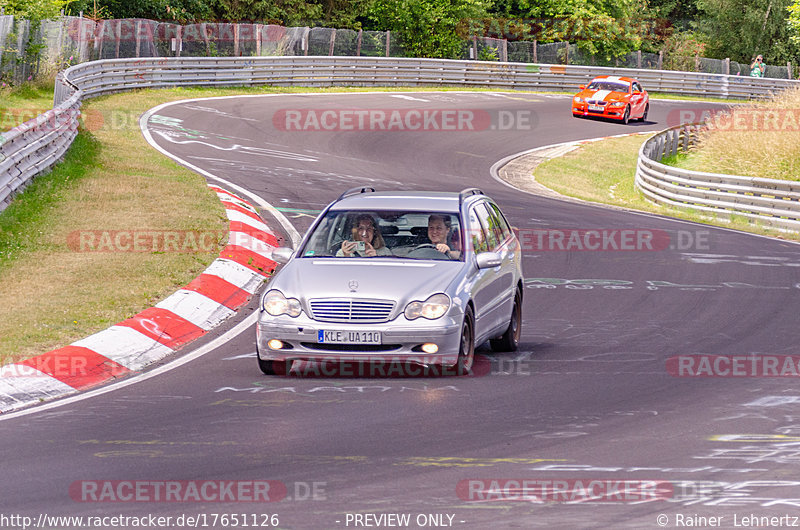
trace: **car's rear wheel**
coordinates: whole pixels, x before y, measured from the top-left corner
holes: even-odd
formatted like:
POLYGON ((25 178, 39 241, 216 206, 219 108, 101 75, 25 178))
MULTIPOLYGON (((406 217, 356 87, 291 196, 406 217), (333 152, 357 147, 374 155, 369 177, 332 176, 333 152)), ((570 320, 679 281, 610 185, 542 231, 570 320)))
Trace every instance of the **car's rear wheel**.
POLYGON ((496 339, 490 339, 490 345, 493 351, 498 352, 513 352, 518 349, 521 336, 521 331, 522 321, 521 317, 522 313, 522 302, 520 290, 517 289, 515 295, 509 326, 502 336, 496 339))
POLYGON ((258 351, 256 352, 259 368, 266 375, 287 375, 291 369, 292 361, 284 361, 266 360, 262 359, 258 351))
POLYGON ((460 346, 458 357, 455 366, 457 375, 465 375, 471 372, 474 361, 474 318, 472 308, 467 305, 462 326, 460 346))
POLYGON ((624 112, 622 119, 622 123, 627 125, 629 123, 630 119, 630 106, 626 106, 624 112))

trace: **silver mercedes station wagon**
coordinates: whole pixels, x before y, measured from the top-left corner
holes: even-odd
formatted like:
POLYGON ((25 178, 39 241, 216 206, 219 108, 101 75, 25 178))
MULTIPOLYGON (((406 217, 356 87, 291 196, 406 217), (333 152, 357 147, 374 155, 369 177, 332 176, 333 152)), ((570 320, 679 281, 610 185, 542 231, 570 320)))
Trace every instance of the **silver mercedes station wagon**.
POLYGON ((289 373, 293 360, 365 363, 391 361, 425 367, 446 367, 461 375, 472 369, 475 347, 488 340, 494 351, 515 351, 521 335, 523 285, 520 244, 496 203, 478 189, 470 188, 459 193, 394 191, 376 193, 373 188, 361 187, 346 191, 319 215, 296 250, 281 248, 273 250, 273 259, 282 265, 262 295, 257 330, 257 356, 260 369, 267 375, 289 373))

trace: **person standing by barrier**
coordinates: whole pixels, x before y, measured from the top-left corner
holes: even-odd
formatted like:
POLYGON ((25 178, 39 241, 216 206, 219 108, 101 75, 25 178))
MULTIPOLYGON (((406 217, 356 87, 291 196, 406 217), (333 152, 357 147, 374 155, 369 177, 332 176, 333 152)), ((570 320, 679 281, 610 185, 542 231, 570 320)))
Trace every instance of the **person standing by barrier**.
POLYGON ((750 76, 753 77, 764 77, 765 73, 765 66, 763 62, 763 57, 759 54, 756 58, 751 65, 751 69, 750 76))

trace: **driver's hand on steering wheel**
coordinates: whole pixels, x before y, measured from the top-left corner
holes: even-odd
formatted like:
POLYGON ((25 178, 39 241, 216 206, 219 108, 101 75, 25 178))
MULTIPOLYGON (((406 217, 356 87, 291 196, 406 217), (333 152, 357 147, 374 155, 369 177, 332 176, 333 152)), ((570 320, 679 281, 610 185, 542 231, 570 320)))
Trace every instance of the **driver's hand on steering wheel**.
POLYGON ((439 243, 435 245, 436 250, 437 250, 442 253, 447 253, 451 250, 449 246, 443 243, 439 243))

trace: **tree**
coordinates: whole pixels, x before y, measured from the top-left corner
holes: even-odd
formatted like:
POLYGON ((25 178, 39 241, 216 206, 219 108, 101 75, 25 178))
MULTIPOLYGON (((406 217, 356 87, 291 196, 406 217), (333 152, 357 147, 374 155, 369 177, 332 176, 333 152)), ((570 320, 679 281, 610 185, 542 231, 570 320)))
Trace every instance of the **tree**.
POLYGON ((55 18, 59 16, 60 12, 69 2, 68 0, 1 0, 0 4, 4 9, 5 15, 13 15, 19 18, 34 21, 38 21, 55 18))
POLYGON ((706 51, 711 57, 721 59, 728 57, 737 61, 749 64, 757 54, 762 54, 766 63, 781 64, 793 56, 796 49, 790 39, 789 27, 786 22, 790 15, 788 8, 793 0, 698 0, 698 6, 703 16, 698 22, 698 28, 706 44, 706 51))
POLYGON ((75 16, 80 12, 89 17, 115 19, 132 18, 139 18, 163 21, 167 20, 182 23, 208 20, 212 15, 211 7, 206 0, 73 0, 69 5, 69 12, 75 16))
POLYGON ((288 26, 306 24, 310 21, 321 19, 324 14, 321 3, 310 0, 276 0, 267 2, 263 0, 210 0, 214 19, 229 22, 267 22, 280 24, 288 26))
POLYGON ((484 0, 375 0, 367 16, 374 24, 376 30, 388 30, 400 35, 408 56, 419 57, 460 58, 466 42, 458 30, 464 20, 481 18, 487 15, 487 5, 484 0))
POLYGON ((537 40, 541 42, 552 42, 565 41, 577 43, 580 50, 607 61, 639 48, 651 37, 652 29, 645 0, 502 0, 496 0, 491 8, 492 14, 506 19, 498 25, 505 30, 506 35, 488 35, 495 37, 517 40, 537 40))
POLYGON ((800 47, 800 0, 795 0, 787 9, 788 12, 787 23, 790 39, 794 45, 800 47))

